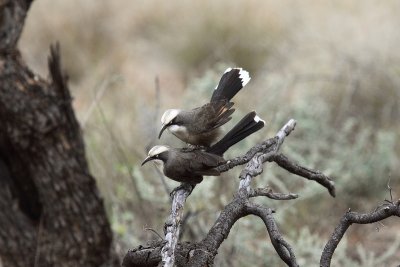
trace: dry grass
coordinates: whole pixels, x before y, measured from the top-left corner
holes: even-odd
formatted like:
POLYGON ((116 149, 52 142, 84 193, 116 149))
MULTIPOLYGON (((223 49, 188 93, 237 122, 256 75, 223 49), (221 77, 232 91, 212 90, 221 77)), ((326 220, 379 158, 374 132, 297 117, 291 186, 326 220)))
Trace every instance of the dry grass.
MULTIPOLYGON (((122 255, 128 249, 156 236, 143 229, 149 226, 160 232, 168 212, 168 195, 159 173, 149 166, 140 169, 139 163, 144 157, 148 147, 156 142, 182 145, 167 134, 161 141, 155 139, 161 112, 167 108, 182 106, 191 107, 200 105, 207 100, 221 73, 228 66, 241 66, 251 71, 252 80, 248 87, 234 99, 238 108, 235 120, 249 110, 256 109, 269 124, 264 131, 233 148, 227 156, 240 154, 254 143, 273 134, 290 116, 298 120, 297 130, 286 142, 283 150, 300 162, 327 172, 336 178, 339 196, 333 201, 317 186, 302 181, 273 168, 256 182, 261 186, 267 182, 277 189, 299 192, 303 198, 295 203, 266 203, 275 207, 280 224, 293 239, 305 224, 325 236, 346 208, 370 209, 386 195, 385 186, 390 175, 393 188, 400 194, 400 175, 395 171, 400 162, 399 120, 400 114, 400 57, 397 51, 400 44, 400 35, 398 30, 400 5, 398 1, 282 1, 204 1, 192 2, 180 0, 171 2, 119 0, 115 1, 79 0, 62 1, 38 0, 33 3, 20 44, 24 57, 34 70, 46 76, 46 61, 49 44, 58 40, 61 44, 64 65, 70 76, 76 112, 83 126, 90 164, 106 203, 115 234, 116 245, 122 255), (160 104, 157 99, 154 81, 157 75, 160 81, 160 104)), ((260 222, 246 218, 235 228, 219 255, 218 266, 280 265, 278 258, 264 258, 265 250, 272 250, 262 237, 266 234, 260 222), (234 264, 227 259, 234 252, 239 260, 234 264), (254 232, 243 230, 251 224, 254 232)), ((199 186, 187 202, 187 211, 197 212, 185 234, 184 239, 199 239, 213 222, 219 209, 228 202, 237 184, 234 170, 230 175, 208 179, 199 186)), ((303 229, 301 234, 308 236, 303 243, 296 241, 303 259, 312 258, 321 250, 314 236, 303 229), (314 248, 314 253, 302 252, 305 243, 314 248)), ((349 266, 358 266, 357 256, 346 255, 354 259, 349 266)), ((169 190, 177 184, 166 180, 169 190)))

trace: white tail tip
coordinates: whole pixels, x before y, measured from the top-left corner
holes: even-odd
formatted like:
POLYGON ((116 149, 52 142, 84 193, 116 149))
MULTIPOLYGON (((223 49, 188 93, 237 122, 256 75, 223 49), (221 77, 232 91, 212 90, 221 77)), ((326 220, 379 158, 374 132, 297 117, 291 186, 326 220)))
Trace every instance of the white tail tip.
POLYGON ((240 68, 239 71, 240 69, 239 73, 239 77, 242 81, 242 85, 243 87, 250 81, 251 77, 249 76, 249 72, 240 68))
POLYGON ((254 118, 254 120, 257 124, 260 120, 261 121, 265 124, 265 121, 261 119, 257 114, 254 118))

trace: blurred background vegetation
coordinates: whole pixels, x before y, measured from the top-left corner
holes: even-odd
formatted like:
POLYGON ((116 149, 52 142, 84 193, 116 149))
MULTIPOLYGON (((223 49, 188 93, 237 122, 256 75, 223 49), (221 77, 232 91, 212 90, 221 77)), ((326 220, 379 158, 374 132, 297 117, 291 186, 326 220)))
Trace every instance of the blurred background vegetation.
MULTIPOLYGON (((103 196, 115 236, 115 247, 121 256, 129 249, 159 237, 145 228, 152 228, 161 234, 169 209, 169 192, 177 183, 164 179, 155 166, 139 167, 149 147, 155 144, 184 145, 167 134, 157 141, 160 117, 164 109, 178 107, 192 108, 205 103, 226 67, 237 66, 249 69, 252 79, 248 86, 234 98, 237 109, 234 121, 250 110, 256 109, 268 123, 263 130, 232 148, 226 158, 240 155, 256 143, 274 135, 289 118, 297 119, 297 128, 284 143, 283 152, 303 165, 323 171, 336 181, 337 197, 333 200, 325 190, 316 184, 289 174, 271 163, 255 183, 259 186, 269 185, 277 191, 300 193, 300 199, 288 202, 278 202, 262 199, 258 201, 276 209, 276 217, 283 233, 294 246, 300 265, 316 265, 326 241, 346 209, 369 212, 390 196, 386 187, 389 180, 395 198, 400 197, 400 175, 398 171, 400 152, 399 124, 400 112, 400 15, 400 2, 396 0, 380 1, 364 0, 354 1, 260 1, 204 1, 106 0, 66 1, 37 0, 33 4, 27 19, 20 45, 24 57, 35 72, 47 77, 46 60, 50 44, 58 40, 61 44, 64 66, 69 75, 75 110, 83 128, 90 166, 103 196)), ((399 221, 388 220, 381 224, 353 226, 335 254, 333 266, 393 266, 400 257, 399 221)), ((202 239, 218 215, 221 208, 229 202, 238 185, 239 167, 219 178, 211 177, 198 186, 188 200, 185 209, 187 220, 182 239, 194 241, 202 239)), ((218 254, 216 266, 283 266, 271 245, 262 222, 254 217, 239 220, 218 254)))

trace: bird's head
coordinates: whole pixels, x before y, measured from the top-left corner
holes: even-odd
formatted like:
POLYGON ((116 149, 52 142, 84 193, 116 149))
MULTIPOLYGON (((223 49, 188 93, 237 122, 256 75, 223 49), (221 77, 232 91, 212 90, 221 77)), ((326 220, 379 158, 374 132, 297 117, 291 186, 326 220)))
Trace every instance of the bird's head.
POLYGON ((143 166, 146 162, 153 160, 163 160, 164 158, 162 154, 170 150, 170 147, 168 146, 162 145, 159 145, 155 146, 149 150, 148 155, 142 163, 141 165, 143 166))
POLYGON ((176 118, 181 111, 180 109, 170 109, 166 110, 161 118, 162 128, 160 131, 158 138, 160 138, 163 132, 169 127, 175 124, 176 122, 176 118))

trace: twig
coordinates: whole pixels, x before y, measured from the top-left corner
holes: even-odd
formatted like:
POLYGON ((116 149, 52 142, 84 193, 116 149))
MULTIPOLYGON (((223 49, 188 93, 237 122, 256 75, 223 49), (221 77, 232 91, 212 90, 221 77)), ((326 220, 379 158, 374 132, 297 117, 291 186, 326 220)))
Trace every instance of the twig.
POLYGON ((400 217, 400 200, 397 200, 396 202, 386 205, 370 213, 360 213, 348 211, 344 215, 325 246, 321 256, 320 263, 320 267, 329 267, 331 262, 332 257, 337 246, 343 237, 348 228, 354 223, 359 224, 368 224, 377 222, 387 218, 391 216, 395 216, 400 217))
POLYGON ((251 213, 260 217, 263 221, 268 231, 272 244, 280 257, 288 266, 293 267, 298 266, 294 252, 288 242, 284 240, 282 236, 272 215, 273 211, 269 208, 262 207, 248 202, 248 208, 251 213))
POLYGON ((162 240, 164 240, 164 238, 156 231, 152 228, 146 228, 148 227, 144 228, 144 230, 153 232, 155 234, 162 240))
POLYGON ((335 197, 335 188, 334 183, 330 178, 319 171, 311 170, 305 167, 299 165, 291 161, 285 156, 282 154, 277 154, 275 155, 268 160, 273 161, 276 163, 281 167, 292 173, 305 178, 315 181, 323 186, 328 189, 329 192, 332 197, 335 197))
POLYGON ((298 195, 297 194, 289 193, 290 194, 279 193, 273 192, 271 188, 258 188, 256 189, 250 189, 248 196, 250 198, 254 197, 263 196, 267 197, 271 199, 278 200, 286 200, 297 199, 298 197, 298 195))
POLYGON ((390 198, 391 199, 390 202, 393 202, 392 189, 390 185, 391 177, 390 173, 389 176, 389 178, 387 184, 387 188, 389 192, 390 198))

